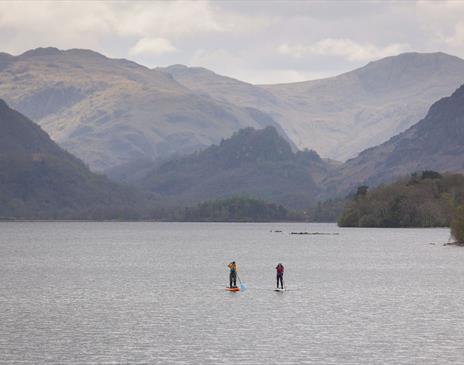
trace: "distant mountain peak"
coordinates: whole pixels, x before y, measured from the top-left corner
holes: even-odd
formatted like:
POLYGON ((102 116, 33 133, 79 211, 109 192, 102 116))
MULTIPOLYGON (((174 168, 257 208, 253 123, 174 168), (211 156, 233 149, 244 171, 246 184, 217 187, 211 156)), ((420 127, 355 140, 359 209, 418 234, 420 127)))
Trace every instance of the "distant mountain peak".
MULTIPOLYGON (((27 58, 49 56, 56 56, 67 55, 84 57, 89 58, 94 58, 109 59, 101 53, 88 49, 84 49, 74 48, 65 50, 61 50, 55 47, 39 47, 39 48, 28 50, 17 57, 23 58, 27 58)), ((0 57, 4 54, 0 53, 0 57)))
POLYGON ((24 57, 22 58, 31 57, 44 56, 61 55, 63 51, 59 50, 58 48, 52 47, 40 47, 38 48, 29 50, 21 54, 19 57, 24 57))
POLYGON ((217 75, 215 72, 203 67, 193 66, 189 66, 181 64, 175 64, 165 67, 157 68, 157 69, 171 74, 174 76, 178 76, 180 72, 181 73, 193 73, 200 74, 217 75))
POLYGON ((242 129, 235 133, 231 138, 221 141, 218 149, 221 151, 221 155, 229 162, 233 160, 239 163, 249 161, 270 161, 289 160, 294 157, 290 144, 282 137, 278 133, 274 127, 269 126, 262 129, 257 130, 251 127, 242 129))
MULTIPOLYGON (((84 49, 75 48, 64 51, 63 52, 67 54, 74 55, 85 56, 91 58, 96 58, 109 59, 106 56, 98 52, 88 49, 84 49)), ((130 61, 129 61, 127 62, 132 62, 130 61)))
POLYGON ((181 70, 186 69, 190 68, 189 67, 183 64, 175 64, 168 66, 162 69, 171 70, 179 69, 181 70))
POLYGON ((441 52, 424 53, 414 52, 406 52, 398 55, 386 57, 378 60, 372 61, 363 67, 349 72, 352 73, 362 74, 368 72, 378 72, 382 70, 383 72, 390 73, 394 70, 396 70, 396 74, 403 73, 410 73, 414 75, 420 73, 426 73, 431 71, 445 68, 455 64, 460 64, 464 61, 458 57, 441 52))
POLYGON ((446 58, 459 58, 443 52, 404 52, 399 54, 386 57, 376 60, 371 61, 366 65, 374 64, 378 62, 388 62, 392 61, 401 62, 409 60, 423 59, 446 58))

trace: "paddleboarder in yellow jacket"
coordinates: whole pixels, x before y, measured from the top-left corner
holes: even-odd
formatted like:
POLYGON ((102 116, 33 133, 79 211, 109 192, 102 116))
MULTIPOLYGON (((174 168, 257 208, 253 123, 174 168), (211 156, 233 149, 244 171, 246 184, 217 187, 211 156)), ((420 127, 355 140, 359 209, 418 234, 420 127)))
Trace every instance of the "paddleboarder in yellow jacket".
POLYGON ((232 262, 228 264, 228 268, 230 269, 229 279, 230 283, 230 288, 237 288, 236 282, 237 276, 237 266, 234 260, 233 262, 232 262))

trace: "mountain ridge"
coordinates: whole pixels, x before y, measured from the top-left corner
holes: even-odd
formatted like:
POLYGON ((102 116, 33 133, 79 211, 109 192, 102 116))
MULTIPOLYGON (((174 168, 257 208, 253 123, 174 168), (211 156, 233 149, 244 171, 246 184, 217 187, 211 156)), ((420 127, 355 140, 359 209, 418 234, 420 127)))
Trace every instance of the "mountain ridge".
POLYGON ((150 69, 128 60, 110 59, 94 51, 75 49, 64 51, 53 48, 41 48, 28 51, 18 56, 4 56, 0 62, 0 94, 9 104, 38 123, 63 147, 85 161, 92 169, 101 171, 139 159, 154 159, 166 157, 174 153, 188 153, 217 142, 223 137, 241 128, 249 126, 258 127, 273 125, 280 128, 270 116, 256 109, 241 107, 196 93, 177 82, 168 74, 150 69))
POLYGON ((335 191, 342 191, 346 192, 353 189, 359 184, 377 185, 417 171, 428 170, 435 170, 441 172, 464 172, 464 109, 464 83, 449 96, 444 97, 432 104, 426 116, 407 130, 397 135, 380 145, 367 149, 354 158, 349 160, 338 169, 326 182, 335 191))
POLYGON ((124 59, 112 59, 91 50, 73 49, 63 51, 56 48, 41 48, 27 51, 18 57, 0 53, 0 93, 12 106, 38 122, 60 145, 82 159, 94 170, 111 172, 144 161, 164 160, 173 155, 184 155, 218 142, 241 128, 250 127, 258 129, 272 125, 291 143, 294 150, 307 148, 315 150, 324 158, 343 160, 378 144, 405 130, 424 117, 430 104, 455 89, 462 78, 464 83, 464 60, 442 53, 407 53, 374 61, 361 68, 330 78, 295 83, 261 86, 254 85, 217 74, 205 68, 179 65, 152 69, 124 59))
MULTIPOLYGON (((282 127, 299 149, 308 148, 316 150, 321 156, 343 161, 356 156, 360 151, 384 142, 394 135, 403 131, 425 116, 428 108, 433 102, 455 90, 464 80, 464 60, 441 52, 429 53, 410 52, 373 61, 363 67, 328 78, 291 83, 271 85, 243 85, 240 81, 214 74, 208 74, 211 79, 208 85, 208 78, 199 83, 196 69, 189 75, 186 69, 177 67, 171 73, 175 79, 185 86, 217 98, 245 106, 251 103, 273 117, 282 127)), ((167 67, 164 72, 171 72, 167 67)))

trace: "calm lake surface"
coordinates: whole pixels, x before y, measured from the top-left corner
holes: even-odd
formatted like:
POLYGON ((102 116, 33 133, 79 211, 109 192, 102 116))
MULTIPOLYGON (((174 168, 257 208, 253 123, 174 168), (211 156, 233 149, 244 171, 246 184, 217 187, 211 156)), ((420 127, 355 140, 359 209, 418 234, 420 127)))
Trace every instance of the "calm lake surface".
POLYGON ((449 229, 341 229, 332 224, 217 224, 183 223, 35 223, 0 223, 0 364, 63 364, 113 364, 117 363, 156 364, 464 364, 464 248, 440 245, 449 240, 449 229), (223 289, 228 283, 227 262, 237 260, 240 277, 248 289, 239 293, 228 293, 223 289), (275 292, 275 265, 281 261, 286 267, 285 279, 289 289, 286 293, 275 292), (289 235, 293 231, 337 233, 339 235, 289 235))

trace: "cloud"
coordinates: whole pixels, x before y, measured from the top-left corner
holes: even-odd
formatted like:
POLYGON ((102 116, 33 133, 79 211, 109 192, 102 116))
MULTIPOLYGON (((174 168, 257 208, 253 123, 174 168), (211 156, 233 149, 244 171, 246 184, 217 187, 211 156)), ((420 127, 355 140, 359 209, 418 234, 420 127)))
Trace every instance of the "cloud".
POLYGON ((177 50, 168 39, 164 38, 141 38, 129 51, 129 55, 135 56, 138 55, 145 55, 149 54, 156 55, 173 52, 177 50))
POLYGON ((219 49, 211 51, 201 49, 196 52, 189 63, 192 66, 199 66, 208 68, 222 75, 232 77, 252 83, 257 84, 282 83, 304 81, 310 79, 317 79, 333 75, 327 72, 315 72, 304 70, 296 70, 278 67, 263 64, 259 67, 248 62, 246 57, 241 54, 235 54, 230 52, 225 49, 219 49))
POLYGON ((198 65, 210 68, 214 71, 252 82, 266 83, 292 81, 341 73, 363 65, 369 61, 411 50, 422 52, 442 51, 464 57, 464 1, 347 1, 337 2, 309 1, 273 1, 272 6, 262 1, 68 1, 19 1, 0 1, 0 51, 16 54, 41 46, 54 46, 62 49, 77 48, 89 48, 112 57, 132 59, 149 67, 164 66, 177 63, 198 65))
POLYGON ((33 3, 21 1, 14 2, 0 2, 0 44, 2 44, 2 51, 17 54, 31 48, 42 46, 55 46, 63 48, 97 48, 101 46, 102 37, 112 32, 112 25, 114 21, 112 13, 108 11, 108 4, 84 2, 80 3, 58 2, 41 2, 33 3))
POLYGON ((122 3, 119 7, 113 7, 113 11, 118 21, 113 25, 115 30, 119 35, 126 36, 159 36, 172 38, 184 36, 188 37, 195 36, 195 34, 209 32, 223 32, 224 28, 219 17, 217 17, 209 2, 205 1, 181 1, 135 2, 122 3))
POLYGON ((134 39, 151 38, 186 39, 203 34, 219 33, 227 31, 220 16, 207 1, 189 1, 183 2, 177 1, 141 2, 71 1, 28 1, 0 2, 0 42, 3 51, 15 53, 19 53, 30 48, 48 45, 64 48, 89 48, 93 47, 106 48, 106 44, 115 43, 133 43, 134 39))
POLYGON ((280 45, 277 49, 278 52, 282 54, 298 58, 310 55, 329 56, 343 57, 350 61, 368 61, 398 54, 410 49, 410 45, 395 43, 382 47, 378 47, 370 43, 358 43, 350 39, 343 38, 339 39, 327 38, 308 46, 299 44, 295 45, 290 45, 285 43, 280 45))
POLYGON ((446 37, 444 40, 450 47, 458 49, 464 45, 464 22, 460 23, 458 23, 455 27, 454 33, 450 36, 446 37))

